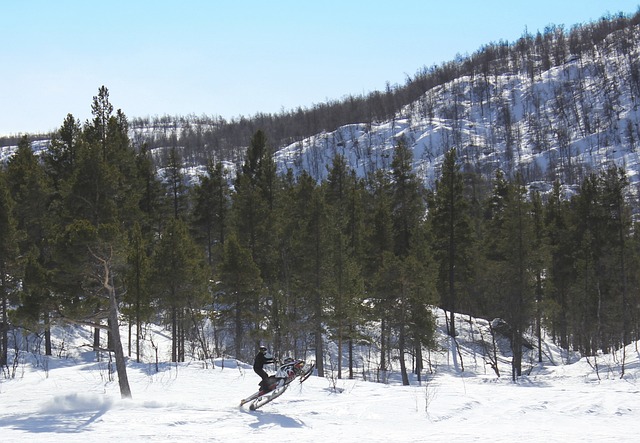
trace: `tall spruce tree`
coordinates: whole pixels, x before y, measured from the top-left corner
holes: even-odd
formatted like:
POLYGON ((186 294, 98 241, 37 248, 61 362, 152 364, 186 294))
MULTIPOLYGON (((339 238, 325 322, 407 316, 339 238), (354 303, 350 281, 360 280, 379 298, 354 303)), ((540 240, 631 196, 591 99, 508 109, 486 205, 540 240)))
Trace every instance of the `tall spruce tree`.
POLYGON ((269 338, 269 332, 262 329, 265 312, 257 310, 255 305, 263 285, 259 269, 247 248, 243 247, 236 237, 235 233, 230 233, 224 244, 222 258, 218 271, 218 287, 216 304, 221 312, 223 322, 232 326, 233 333, 234 355, 238 358, 248 359, 253 355, 253 346, 250 341, 260 341, 269 338))
POLYGON ((604 245, 603 252, 605 256, 604 263, 605 271, 607 276, 606 285, 608 304, 606 313, 607 325, 606 339, 610 342, 610 346, 615 349, 631 344, 631 293, 629 287, 629 271, 628 263, 630 238, 632 222, 631 215, 631 210, 626 200, 626 190, 629 184, 626 174, 623 168, 611 167, 601 173, 602 203, 606 216, 605 227, 608 240, 604 245))
POLYGON ((444 308, 449 311, 450 317, 448 328, 450 336, 455 337, 455 313, 458 307, 458 290, 470 277, 470 252, 472 245, 471 225, 468 206, 464 193, 463 179, 457 159, 456 149, 452 149, 445 154, 441 176, 436 182, 435 189, 430 204, 429 218, 433 240, 433 249, 435 258, 439 265, 438 286, 444 308))
POLYGON ((197 246, 189 233, 186 223, 180 219, 173 218, 169 220, 156 248, 152 259, 151 284, 154 294, 159 300, 160 305, 168 315, 172 333, 172 346, 171 354, 172 362, 180 362, 185 360, 185 346, 187 335, 193 325, 190 310, 200 308, 207 298, 208 292, 208 282, 210 273, 206 269, 206 260, 201 249, 197 246))
POLYGON ((371 318, 380 321, 380 368, 383 374, 390 368, 389 350, 390 328, 390 313, 388 308, 394 304, 389 301, 391 297, 385 278, 385 270, 389 268, 388 261, 393 258, 394 243, 393 238, 392 203, 392 184, 390 178, 381 168, 373 174, 368 185, 368 192, 369 200, 367 204, 367 212, 368 216, 367 223, 369 227, 366 238, 366 258, 364 266, 365 284, 365 289, 373 303, 371 318))
POLYGON ((330 236, 329 211, 322 190, 310 175, 303 172, 298 181, 296 188, 296 200, 295 217, 297 223, 291 243, 292 265, 290 271, 291 292, 303 305, 299 313, 302 322, 307 322, 301 332, 311 337, 311 346, 315 352, 316 367, 318 376, 324 377, 324 342, 327 307, 327 295, 330 291, 331 284, 330 279, 331 270, 330 265, 330 236))
POLYGON ((51 308, 48 279, 50 262, 50 245, 49 240, 51 232, 49 210, 52 193, 43 166, 34 153, 26 136, 21 139, 16 152, 7 163, 7 178, 12 198, 16 203, 14 210, 18 230, 20 234, 19 248, 24 268, 24 273, 21 285, 21 305, 18 311, 24 326, 34 330, 43 330, 45 339, 45 355, 51 355, 51 340, 49 316, 51 308))
POLYGON ((605 234, 604 223, 606 217, 601 203, 598 176, 594 173, 586 177, 582 182, 579 193, 572 198, 572 223, 575 228, 574 242, 576 274, 576 285, 572 287, 570 302, 571 323, 574 336, 574 345, 583 355, 592 356, 600 349, 607 350, 601 338, 603 329, 603 308, 605 304, 602 279, 605 278, 602 259, 602 249, 605 242, 609 240, 605 234))
MULTIPOLYGON (((235 181, 235 192, 232 196, 234 225, 237 231, 237 239, 250 251, 253 260, 259 268, 264 290, 257 293, 258 297, 251 308, 251 314, 257 319, 265 305, 269 305, 271 309, 254 327, 263 322, 278 321, 280 317, 278 310, 282 275, 279 270, 280 256, 280 243, 279 236, 282 223, 279 221, 280 195, 282 191, 282 181, 277 175, 272 149, 268 145, 265 133, 259 130, 252 137, 242 168, 235 181)), ((270 329, 279 330, 277 324, 269 324, 270 329)))
POLYGON ((545 290, 546 302, 544 303, 545 309, 545 315, 551 326, 551 332, 554 338, 562 348, 567 349, 570 345, 569 314, 571 291, 576 279, 575 264, 575 250, 573 240, 574 236, 570 218, 570 208, 568 199, 563 198, 561 185, 559 181, 555 181, 551 192, 548 197, 544 212, 545 216, 546 245, 549 255, 549 264, 547 271, 545 290))
POLYGON ((163 182, 166 188, 166 197, 171 205, 171 216, 177 219, 179 218, 185 220, 187 217, 187 188, 183 171, 183 167, 181 155, 176 147, 171 147, 165 160, 165 176, 163 182))
POLYGON ((132 355, 132 328, 135 324, 135 352, 136 362, 140 362, 141 354, 141 342, 143 334, 142 325, 151 319, 152 312, 150 288, 150 275, 151 271, 150 266, 149 247, 144 237, 139 223, 135 222, 131 231, 128 245, 127 266, 124 279, 126 288, 125 302, 129 305, 122 311, 128 315, 129 323, 129 327, 128 354, 132 355))
POLYGON ((531 241, 532 242, 531 259, 532 272, 535 278, 535 317, 536 323, 535 332, 537 337, 538 359, 540 363, 543 361, 543 351, 542 347, 543 335, 543 326, 542 326, 544 310, 543 309, 544 304, 545 280, 544 274, 548 268, 549 262, 549 256, 547 248, 547 234, 545 229, 544 210, 541 196, 539 191, 531 192, 531 218, 533 234, 531 241))
POLYGON ((16 293, 18 282, 18 256, 19 252, 18 248, 16 223, 13 213, 13 203, 5 178, 6 174, 3 168, 0 168, 0 311, 0 367, 8 365, 8 348, 9 344, 8 340, 9 322, 9 307, 13 304, 16 293))
POLYGON ((392 188, 392 207, 391 218, 394 229, 394 248, 395 260, 390 260, 391 265, 384 265, 397 274, 399 279, 395 288, 389 289, 390 297, 385 300, 396 306, 390 319, 390 323, 398 333, 398 349, 404 384, 408 384, 408 379, 405 358, 410 346, 409 335, 413 334, 415 341, 411 346, 415 349, 421 348, 420 333, 410 320, 415 312, 417 316, 425 313, 423 308, 429 301, 433 302, 432 291, 424 286, 424 272, 413 273, 418 266, 428 266, 424 260, 431 254, 425 253, 424 231, 425 203, 423 196, 425 191, 413 172, 413 151, 409 149, 405 138, 401 138, 397 141, 391 165, 392 188))
POLYGON ((394 235, 395 253, 401 257, 408 256, 411 250, 413 238, 425 214, 423 195, 423 190, 413 171, 413 151, 409 148, 405 138, 401 137, 397 140, 393 155, 391 167, 393 200, 392 201, 392 217, 394 229, 394 235))
POLYGON ((67 178, 61 182, 62 197, 59 202, 59 210, 53 211, 57 218, 54 250, 52 255, 55 263, 52 279, 52 287, 56 293, 57 310, 66 320, 91 324, 95 327, 94 346, 99 352, 102 348, 99 331, 103 329, 108 331, 107 348, 115 352, 121 395, 125 398, 131 396, 127 378, 119 327, 120 290, 123 283, 123 266, 126 253, 126 232, 138 215, 140 196, 135 167, 135 154, 129 142, 126 117, 119 111, 114 117, 106 88, 101 88, 98 96, 94 97, 94 119, 83 128, 81 139, 77 144, 71 173, 62 175, 67 178))
POLYGON ((198 230, 198 237, 202 239, 206 245, 209 265, 214 266, 214 252, 216 248, 221 249, 225 239, 225 234, 229 223, 228 218, 230 202, 230 192, 226 174, 221 163, 214 164, 210 162, 207 166, 207 173, 200 178, 199 183, 193 187, 194 203, 194 212, 193 216, 194 224, 198 230))
POLYGON ((334 270, 330 303, 332 307, 331 323, 338 346, 337 377, 342 379, 343 344, 346 340, 348 344, 349 378, 353 378, 353 341, 357 324, 357 308, 361 303, 364 291, 360 257, 356 254, 360 252, 360 238, 363 229, 362 224, 361 200, 358 193, 358 183, 354 173, 348 170, 344 156, 335 155, 325 187, 325 195, 329 210, 332 235, 331 256, 334 270))
POLYGON ((60 199, 65 190, 63 186, 68 185, 70 181, 70 177, 76 169, 80 149, 80 145, 84 142, 81 125, 72 114, 68 114, 60 128, 54 133, 47 149, 42 155, 46 170, 52 184, 54 201, 60 199))
POLYGON ((491 266, 491 284, 489 288, 496 297, 492 304, 496 313, 507 322, 512 354, 512 377, 514 381, 522 372, 522 361, 524 341, 524 335, 531 322, 535 286, 533 228, 531 213, 531 203, 527 200, 525 189, 519 176, 513 183, 507 182, 501 173, 497 173, 489 220, 491 240, 486 243, 490 249, 484 249, 491 266))

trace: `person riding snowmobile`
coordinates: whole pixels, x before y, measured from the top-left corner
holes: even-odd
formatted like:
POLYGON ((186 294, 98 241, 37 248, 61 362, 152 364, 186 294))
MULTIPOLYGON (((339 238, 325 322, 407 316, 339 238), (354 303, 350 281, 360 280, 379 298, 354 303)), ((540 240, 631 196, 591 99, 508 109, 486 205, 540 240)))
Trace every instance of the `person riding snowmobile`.
POLYGON ((261 380, 258 386, 266 388, 265 382, 268 377, 268 375, 263 368, 264 365, 274 363, 275 359, 267 354, 267 348, 264 346, 260 346, 259 351, 255 357, 253 367, 255 373, 261 377, 261 380))

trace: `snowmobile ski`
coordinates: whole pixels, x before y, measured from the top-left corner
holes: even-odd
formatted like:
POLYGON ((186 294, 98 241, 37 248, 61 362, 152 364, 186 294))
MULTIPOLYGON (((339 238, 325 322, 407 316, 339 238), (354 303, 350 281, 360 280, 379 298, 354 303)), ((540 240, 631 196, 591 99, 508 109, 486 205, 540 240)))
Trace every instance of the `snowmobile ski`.
POLYGON ((275 389, 259 397, 252 402, 249 407, 250 411, 254 411, 272 401, 282 395, 287 389, 289 385, 284 383, 282 386, 275 389))
POLYGON ((309 378, 309 377, 312 373, 314 368, 315 368, 315 364, 311 364, 299 377, 300 379, 300 383, 302 383, 309 378))

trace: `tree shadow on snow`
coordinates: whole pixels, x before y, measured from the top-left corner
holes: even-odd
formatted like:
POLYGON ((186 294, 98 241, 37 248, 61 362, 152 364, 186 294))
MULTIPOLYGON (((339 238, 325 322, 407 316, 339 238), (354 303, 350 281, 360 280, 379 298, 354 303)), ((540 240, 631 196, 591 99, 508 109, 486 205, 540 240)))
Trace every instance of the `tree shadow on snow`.
POLYGON ((34 433, 76 433, 81 432, 94 423, 110 409, 112 403, 111 399, 94 394, 82 394, 75 393, 71 394, 55 396, 43 404, 39 412, 28 415, 13 415, 0 418, 0 428, 11 428, 34 433))
POLYGON ((23 415, 16 415, 10 416, 0 419, 0 429, 5 428, 11 428, 27 432, 38 433, 78 433, 83 431, 107 412, 107 407, 101 410, 59 414, 35 414, 27 416, 23 415))

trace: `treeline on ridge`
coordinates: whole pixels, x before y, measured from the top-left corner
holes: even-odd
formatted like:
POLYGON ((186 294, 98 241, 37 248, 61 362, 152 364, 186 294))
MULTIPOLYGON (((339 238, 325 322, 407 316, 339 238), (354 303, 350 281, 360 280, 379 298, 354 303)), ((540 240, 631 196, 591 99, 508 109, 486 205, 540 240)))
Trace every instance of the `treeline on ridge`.
MULTIPOLYGON (((226 160, 241 164, 249 138, 258 130, 263 131, 274 147, 279 148, 316 134, 354 123, 373 123, 391 120, 402 108, 415 102, 427 91, 461 77, 525 73, 531 79, 541 75, 552 67, 562 65, 571 57, 580 58, 593 55, 605 41, 622 51, 627 51, 636 45, 632 30, 640 21, 640 12, 629 16, 622 13, 608 15, 595 22, 575 25, 568 30, 561 25, 551 25, 533 35, 527 31, 515 42, 500 41, 486 44, 471 55, 461 55, 454 60, 437 65, 422 68, 402 85, 386 85, 385 90, 359 95, 352 95, 316 104, 308 108, 300 107, 275 114, 257 112, 254 116, 241 116, 228 119, 215 115, 157 116, 140 116, 129 119, 129 127, 132 132, 132 141, 138 149, 144 144, 148 149, 182 147, 182 161, 191 166, 204 165, 209 161, 226 160)), ((16 145, 20 136, 0 137, 1 146, 16 145)), ((32 139, 49 139, 51 134, 33 134, 32 139)), ((635 70, 636 82, 640 86, 640 71, 636 65, 635 70)))

